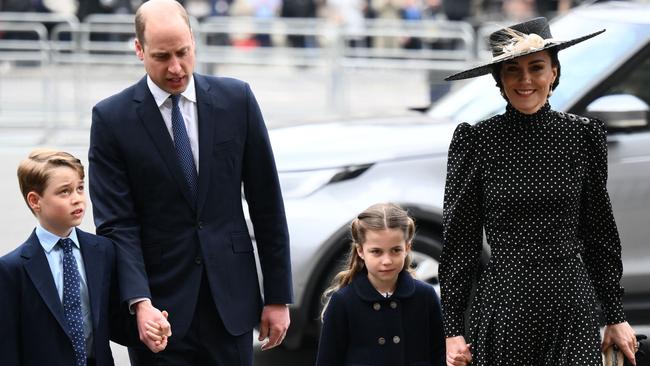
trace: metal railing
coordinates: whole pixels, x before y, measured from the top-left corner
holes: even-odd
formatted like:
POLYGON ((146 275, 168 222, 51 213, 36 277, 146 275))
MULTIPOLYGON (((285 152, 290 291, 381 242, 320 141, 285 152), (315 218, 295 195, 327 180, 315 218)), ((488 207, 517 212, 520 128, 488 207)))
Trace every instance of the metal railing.
POLYGON ((249 18, 211 17, 202 21, 196 32, 199 36, 201 56, 198 61, 206 63, 237 63, 262 65, 275 64, 303 66, 326 66, 329 59, 333 57, 346 67, 385 68, 395 68, 412 69, 416 62, 420 69, 456 69, 463 66, 458 63, 473 61, 475 53, 474 31, 470 24, 461 22, 433 21, 410 22, 397 20, 367 20, 363 29, 351 32, 336 24, 322 19, 311 19, 282 18, 267 20, 249 18), (452 48, 426 47, 417 50, 403 49, 399 41, 404 38, 417 38, 430 45, 437 43, 453 44, 452 48), (231 40, 244 37, 253 38, 260 35, 268 36, 273 42, 271 47, 258 47, 252 48, 243 46, 231 40), (306 47, 292 47, 286 40, 292 36, 305 37, 311 40, 306 47), (369 40, 382 40, 382 46, 360 46, 351 42, 358 39, 369 40), (222 40, 217 45, 210 40, 222 40), (453 66, 447 61, 454 61, 453 66), (409 65, 408 61, 416 61, 409 65))
MULTIPOLYGON (((363 28, 352 31, 345 27, 323 19, 306 19, 284 18, 262 19, 239 17, 210 17, 199 21, 191 19, 197 47, 196 71, 212 74, 219 65, 248 65, 321 68, 329 75, 327 85, 328 104, 332 110, 345 110, 345 101, 341 99, 345 85, 345 73, 352 69, 396 69, 428 71, 439 70, 452 72, 465 68, 477 61, 476 33, 470 24, 462 22, 434 21, 368 20, 363 28), (415 42, 418 47, 405 47, 405 41, 415 42), (295 46, 295 39, 301 39, 303 47, 295 46)), ((0 32, 26 32, 35 35, 29 40, 0 38, 0 61, 12 65, 27 61, 36 61, 40 72, 34 73, 44 94, 42 102, 30 112, 40 111, 41 115, 34 119, 38 127, 54 127, 61 125, 87 126, 91 106, 100 99, 91 93, 98 74, 112 82, 127 69, 142 74, 140 62, 134 55, 134 15, 97 14, 87 17, 83 23, 72 17, 38 13, 0 13, 0 32)), ((3 108, 7 99, 2 91, 2 80, 12 75, 0 66, 0 127, 21 123, 23 119, 19 114, 7 115, 8 108, 3 108)))

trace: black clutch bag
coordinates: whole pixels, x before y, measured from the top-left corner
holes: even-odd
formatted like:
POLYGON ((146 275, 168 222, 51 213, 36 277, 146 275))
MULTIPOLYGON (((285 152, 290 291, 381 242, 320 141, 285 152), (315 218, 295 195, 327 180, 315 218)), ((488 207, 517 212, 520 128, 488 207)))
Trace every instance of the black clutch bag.
MULTIPOLYGON (((612 346, 603 352, 603 365, 606 366, 633 366, 632 365, 618 348, 617 346, 612 346)), ((650 366, 650 343, 645 335, 637 335, 637 350, 635 354, 636 362, 636 366, 650 366)))

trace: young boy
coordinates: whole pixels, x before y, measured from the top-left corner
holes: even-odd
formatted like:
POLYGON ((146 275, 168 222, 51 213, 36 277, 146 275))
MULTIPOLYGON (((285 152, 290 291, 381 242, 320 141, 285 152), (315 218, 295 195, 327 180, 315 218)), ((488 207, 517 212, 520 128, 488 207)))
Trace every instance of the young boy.
POLYGON ((115 254, 113 245, 109 240, 77 229, 85 213, 84 169, 79 159, 65 152, 43 149, 34 151, 18 166, 18 179, 23 198, 38 221, 35 229, 25 243, 0 259, 0 366, 32 366, 50 365, 73 366, 114 365, 109 343, 109 335, 124 344, 122 327, 126 324, 119 315, 115 273, 115 254))

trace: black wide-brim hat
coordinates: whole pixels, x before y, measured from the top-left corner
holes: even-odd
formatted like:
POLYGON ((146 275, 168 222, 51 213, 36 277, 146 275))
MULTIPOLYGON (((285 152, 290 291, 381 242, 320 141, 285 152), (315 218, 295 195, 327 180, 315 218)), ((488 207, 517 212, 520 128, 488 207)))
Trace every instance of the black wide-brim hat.
POLYGON ((458 80, 471 78, 488 74, 492 72, 493 65, 522 56, 533 53, 554 48, 558 51, 572 46, 602 33, 606 30, 605 29, 567 41, 557 40, 552 37, 547 19, 543 17, 539 17, 493 32, 489 38, 489 42, 493 57, 491 61, 482 65, 454 74, 444 79, 448 81, 458 80))

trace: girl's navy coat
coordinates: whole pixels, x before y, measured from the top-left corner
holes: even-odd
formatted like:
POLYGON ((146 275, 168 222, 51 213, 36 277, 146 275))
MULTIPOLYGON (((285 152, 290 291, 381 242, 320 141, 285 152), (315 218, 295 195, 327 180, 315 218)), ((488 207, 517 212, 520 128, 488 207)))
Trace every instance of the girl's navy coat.
POLYGON ((441 309, 438 297, 430 285, 414 279, 409 273, 402 271, 399 275, 394 295, 387 298, 378 293, 367 278, 367 271, 357 273, 351 284, 333 293, 324 317, 316 365, 323 366, 360 365, 385 366, 414 365, 444 365, 445 351, 441 309))

